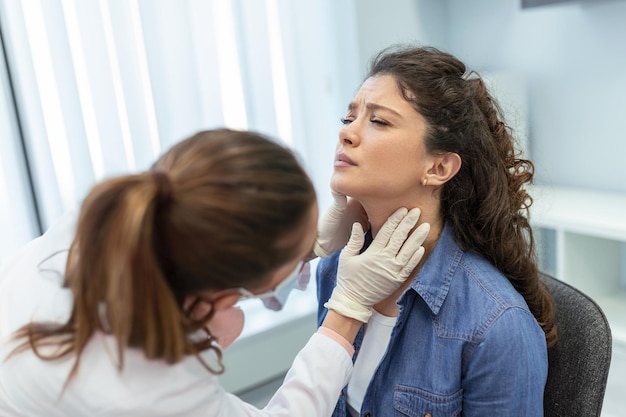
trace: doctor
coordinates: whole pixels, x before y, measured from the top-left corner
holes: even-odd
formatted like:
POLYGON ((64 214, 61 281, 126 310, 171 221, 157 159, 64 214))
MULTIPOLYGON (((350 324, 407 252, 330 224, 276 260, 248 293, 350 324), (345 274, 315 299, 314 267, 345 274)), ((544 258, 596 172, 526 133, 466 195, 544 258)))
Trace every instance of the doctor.
POLYGON ((427 224, 411 232, 418 220, 419 210, 400 209, 391 215, 370 247, 360 255, 364 229, 356 222, 350 236, 340 215, 324 217, 318 238, 316 197, 312 183, 289 150, 254 133, 226 130, 203 131, 181 142, 164 154, 148 172, 109 179, 95 186, 84 200, 79 214, 66 216, 7 263, 0 275, 0 416, 316 416, 330 415, 340 389, 348 382, 352 369, 353 341, 361 324, 368 321, 372 306, 394 292, 411 273, 423 255, 422 243, 429 229, 427 224), (220 388, 217 377, 223 370, 220 353, 241 333, 243 314, 235 305, 241 297, 258 297, 276 309, 294 285, 311 250, 331 252, 347 243, 339 262, 338 285, 328 303, 329 311, 325 321, 297 356, 282 385, 264 410, 259 410, 220 388))

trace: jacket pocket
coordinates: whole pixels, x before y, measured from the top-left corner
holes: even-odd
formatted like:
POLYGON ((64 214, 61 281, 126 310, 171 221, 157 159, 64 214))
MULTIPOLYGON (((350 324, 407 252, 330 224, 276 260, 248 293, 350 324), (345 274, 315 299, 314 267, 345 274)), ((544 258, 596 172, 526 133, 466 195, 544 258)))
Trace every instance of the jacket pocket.
POLYGON ((417 388, 400 385, 395 388, 393 403, 395 416, 422 417, 426 416, 439 417, 451 417, 460 416, 462 409, 462 389, 451 395, 442 395, 436 394, 417 388))

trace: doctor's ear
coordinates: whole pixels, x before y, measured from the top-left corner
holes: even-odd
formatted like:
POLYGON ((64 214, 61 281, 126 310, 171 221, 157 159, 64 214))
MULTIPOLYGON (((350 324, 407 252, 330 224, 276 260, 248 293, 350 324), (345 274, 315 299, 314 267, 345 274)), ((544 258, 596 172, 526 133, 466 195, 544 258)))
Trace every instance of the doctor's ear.
POLYGON ((432 165, 428 170, 423 180, 424 185, 438 186, 442 185, 455 176, 461 168, 462 161, 459 155, 453 152, 449 152, 441 155, 437 155, 432 158, 432 165))
POLYGON ((185 297, 184 308, 187 313, 193 319, 198 320, 204 317, 213 309, 216 311, 228 309, 238 302, 240 294, 231 292, 222 295, 220 294, 213 298, 213 302, 202 297, 193 295, 185 297))
POLYGON ((241 294, 234 292, 232 292, 227 294, 219 296, 214 300, 213 304, 216 311, 224 309, 228 309, 237 303, 241 297, 241 294))

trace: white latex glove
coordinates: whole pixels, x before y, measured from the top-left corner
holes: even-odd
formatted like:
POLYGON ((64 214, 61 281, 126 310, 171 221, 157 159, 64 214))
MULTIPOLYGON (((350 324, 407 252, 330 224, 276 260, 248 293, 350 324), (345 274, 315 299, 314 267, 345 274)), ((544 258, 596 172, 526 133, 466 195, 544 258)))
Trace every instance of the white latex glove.
POLYGON ((388 297, 404 283, 422 258, 424 253, 423 243, 430 230, 430 225, 426 223, 422 224, 410 234, 420 215, 420 210, 416 208, 409 211, 402 207, 389 217, 367 250, 361 254, 359 253, 364 243, 364 235, 362 227, 358 222, 353 225, 350 240, 340 256, 337 277, 337 284, 329 300, 324 306, 344 316, 367 322, 371 314, 372 306, 388 297))
POLYGON ((314 247, 314 253, 319 257, 327 257, 335 251, 343 248, 349 240, 351 233, 352 225, 356 222, 363 224, 368 224, 367 216, 361 204, 356 200, 350 199, 349 202, 346 196, 333 193, 334 202, 326 212, 318 224, 318 235, 314 247))

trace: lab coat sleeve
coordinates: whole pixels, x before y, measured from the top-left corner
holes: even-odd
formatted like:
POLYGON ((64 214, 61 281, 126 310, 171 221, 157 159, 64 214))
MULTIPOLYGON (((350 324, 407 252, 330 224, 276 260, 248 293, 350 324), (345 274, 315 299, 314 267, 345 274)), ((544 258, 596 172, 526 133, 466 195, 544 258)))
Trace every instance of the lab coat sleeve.
POLYGON ((330 338, 320 333, 315 333, 295 358, 292 366, 288 372, 283 383, 263 410, 259 410, 248 404, 244 403, 236 397, 229 395, 219 416, 241 416, 250 417, 254 416, 275 417, 323 417, 331 415, 337 402, 341 389, 347 384, 352 372, 352 359, 344 347, 330 338))

